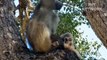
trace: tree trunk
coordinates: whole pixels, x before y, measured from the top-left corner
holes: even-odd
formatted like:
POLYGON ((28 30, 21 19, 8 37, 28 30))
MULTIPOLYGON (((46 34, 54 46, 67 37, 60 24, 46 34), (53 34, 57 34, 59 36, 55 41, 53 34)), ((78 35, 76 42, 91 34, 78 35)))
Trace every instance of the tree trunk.
POLYGON ((17 25, 16 26, 16 22, 15 18, 16 19, 13 13, 14 9, 14 5, 13 0, 0 0, 0 60, 73 60, 71 59, 76 60, 77 60, 79 59, 75 57, 77 57, 75 53, 76 52, 72 52, 68 50, 60 49, 58 51, 58 49, 48 53, 44 54, 35 54, 30 52, 26 47, 22 41, 20 37, 20 36, 17 25))
POLYGON ((14 9, 14 5, 13 0, 0 0, 0 60, 24 60, 24 56, 26 58, 24 55, 24 53, 27 57, 29 55, 23 52, 24 50, 23 51, 24 44, 21 42, 20 37, 18 30, 18 28, 16 24, 15 17, 13 13, 14 9), (19 59, 19 58, 23 57, 23 59, 19 59))
POLYGON ((85 0, 85 11, 84 9, 85 13, 85 14, 92 27, 96 34, 100 39, 106 48, 107 48, 107 0, 85 0))

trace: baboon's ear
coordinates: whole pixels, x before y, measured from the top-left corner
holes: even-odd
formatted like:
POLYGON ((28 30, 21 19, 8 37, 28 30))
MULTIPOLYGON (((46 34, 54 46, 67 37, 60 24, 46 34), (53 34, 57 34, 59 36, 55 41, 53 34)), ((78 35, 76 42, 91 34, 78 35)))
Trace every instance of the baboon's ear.
POLYGON ((63 5, 63 3, 61 3, 61 2, 56 0, 55 3, 55 10, 60 10, 63 5))

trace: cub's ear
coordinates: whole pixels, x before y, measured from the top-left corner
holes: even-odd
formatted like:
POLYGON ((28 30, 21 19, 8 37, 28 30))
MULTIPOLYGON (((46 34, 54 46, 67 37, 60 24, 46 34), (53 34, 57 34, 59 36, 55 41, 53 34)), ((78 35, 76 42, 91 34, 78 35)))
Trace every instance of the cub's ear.
POLYGON ((55 10, 60 10, 62 8, 63 4, 62 2, 56 0, 55 3, 55 10))

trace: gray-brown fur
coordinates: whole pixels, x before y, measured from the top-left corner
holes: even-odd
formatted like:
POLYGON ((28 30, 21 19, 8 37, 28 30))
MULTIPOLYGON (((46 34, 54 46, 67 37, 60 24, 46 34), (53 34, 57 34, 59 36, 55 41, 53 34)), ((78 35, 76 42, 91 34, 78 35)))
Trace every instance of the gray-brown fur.
POLYGON ((56 7, 54 7, 55 5, 55 0, 40 0, 40 5, 38 9, 35 9, 34 13, 30 22, 27 27, 27 29, 26 33, 28 37, 28 39, 32 46, 34 51, 41 52, 48 52, 50 50, 52 43, 50 37, 51 34, 55 34, 57 27, 58 23, 60 20, 57 14, 58 13, 55 13, 53 9, 56 7))
POLYGON ((82 59, 81 55, 80 54, 75 48, 73 42, 73 37, 71 33, 64 33, 66 34, 62 34, 61 37, 62 38, 64 39, 64 47, 65 49, 69 49, 70 51, 75 53, 78 59, 78 60, 82 59))

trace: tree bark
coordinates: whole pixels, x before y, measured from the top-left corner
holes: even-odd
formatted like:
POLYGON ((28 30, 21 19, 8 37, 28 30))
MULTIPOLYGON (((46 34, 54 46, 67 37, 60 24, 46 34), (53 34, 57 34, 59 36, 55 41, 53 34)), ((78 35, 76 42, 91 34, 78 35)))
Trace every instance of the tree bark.
POLYGON ((13 13, 14 9, 14 5, 13 0, 0 0, 0 60, 73 60, 71 59, 76 60, 77 60, 79 59, 75 57, 77 57, 75 53, 76 52, 68 51, 70 50, 61 49, 57 49, 48 53, 42 54, 36 54, 32 53, 27 49, 25 45, 22 41, 20 37, 19 31, 18 30, 18 26, 16 24, 16 19, 13 13))
POLYGON ((25 57, 24 54, 27 56, 29 55, 23 52, 24 51, 22 47, 24 47, 24 45, 20 39, 20 34, 19 36, 18 28, 16 24, 15 17, 13 13, 14 9, 14 5, 13 0, 0 0, 0 60, 20 60, 19 58, 23 57, 21 60, 24 60, 24 57, 25 57))
POLYGON ((86 17, 90 23, 90 24, 92 28, 95 32, 96 34, 100 39, 106 48, 107 48, 107 0, 85 0, 85 11, 84 9, 86 17))

